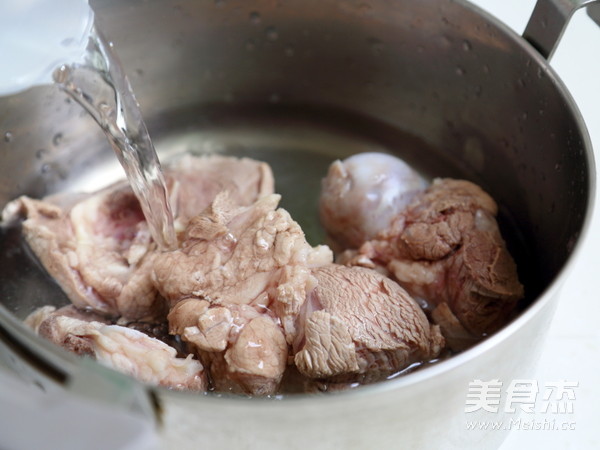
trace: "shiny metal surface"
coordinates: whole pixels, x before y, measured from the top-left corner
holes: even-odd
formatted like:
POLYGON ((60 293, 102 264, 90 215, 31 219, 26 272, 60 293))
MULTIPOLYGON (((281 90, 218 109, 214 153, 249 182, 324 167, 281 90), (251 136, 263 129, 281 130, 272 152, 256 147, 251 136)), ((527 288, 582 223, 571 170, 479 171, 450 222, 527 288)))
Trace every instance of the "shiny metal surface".
POLYGON ((578 9, 598 2, 598 0, 538 0, 535 7, 529 22, 522 36, 529 41, 546 59, 550 60, 571 17, 578 9))
POLYGON ((588 14, 599 26, 600 24, 600 3, 595 3, 597 4, 590 5, 587 9, 588 14))
MULTIPOLYGON (((269 400, 186 395, 136 385, 130 392, 146 415, 155 395, 161 405, 162 435, 167 447, 203 445, 209 448, 398 448, 496 448, 505 436, 504 432, 464 432, 465 396, 469 380, 526 377, 532 369, 563 280, 586 232, 594 190, 594 165, 587 133, 574 103, 545 59, 518 35, 465 1, 270 1, 144 1, 92 0, 101 31, 114 42, 162 157, 181 151, 212 151, 259 156, 274 164, 278 190, 284 194, 284 203, 316 242, 322 237, 313 209, 318 182, 330 160, 363 150, 385 150, 401 156, 429 176, 462 176, 479 183, 501 204, 502 223, 518 262, 530 305, 515 322, 476 347, 445 362, 395 380, 336 395, 269 400)), ((108 181, 117 162, 91 119, 54 87, 45 86, 0 101, 0 205, 23 193, 36 196, 67 189, 92 188, 108 181)), ((49 300, 59 304, 65 300, 14 239, 15 230, 3 229, 0 239, 2 273, 0 277, 0 328, 34 355, 63 370, 65 388, 85 382, 85 369, 104 373, 96 364, 82 364, 31 335, 16 320, 49 300)), ((55 383, 40 376, 39 383, 55 383)))

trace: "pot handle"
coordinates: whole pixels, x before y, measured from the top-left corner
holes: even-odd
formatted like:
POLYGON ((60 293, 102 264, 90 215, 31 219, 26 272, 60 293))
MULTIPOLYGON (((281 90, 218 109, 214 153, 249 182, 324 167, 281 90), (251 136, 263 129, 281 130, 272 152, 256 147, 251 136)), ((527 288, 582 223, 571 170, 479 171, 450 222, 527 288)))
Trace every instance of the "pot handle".
POLYGON ((594 7, 589 8, 588 14, 600 25, 600 4, 600 0, 538 0, 534 8, 533 12, 524 32, 523 36, 531 45, 535 47, 544 58, 550 60, 557 46, 570 19, 574 12, 583 7, 595 3, 599 3, 594 7))

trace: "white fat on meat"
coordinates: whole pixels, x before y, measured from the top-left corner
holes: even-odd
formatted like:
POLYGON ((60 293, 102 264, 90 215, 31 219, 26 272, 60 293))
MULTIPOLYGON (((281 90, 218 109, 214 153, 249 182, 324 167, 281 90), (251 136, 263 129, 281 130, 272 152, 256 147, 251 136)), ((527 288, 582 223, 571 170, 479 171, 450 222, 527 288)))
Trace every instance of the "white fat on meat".
POLYGON ((388 228, 399 212, 407 206, 416 194, 426 188, 427 184, 426 180, 400 159, 384 153, 360 153, 341 161, 336 161, 330 167, 327 175, 323 180, 319 207, 321 220, 333 242, 345 248, 357 248, 365 241, 375 237, 380 230, 388 228))
POLYGON ((103 364, 146 383, 176 389, 204 391, 207 387, 206 378, 202 364, 190 355, 185 358, 179 358, 175 349, 160 341, 134 329, 116 325, 108 325, 93 321, 89 322, 75 318, 59 315, 50 315, 38 328, 40 335, 69 350, 79 354, 91 356, 103 364))

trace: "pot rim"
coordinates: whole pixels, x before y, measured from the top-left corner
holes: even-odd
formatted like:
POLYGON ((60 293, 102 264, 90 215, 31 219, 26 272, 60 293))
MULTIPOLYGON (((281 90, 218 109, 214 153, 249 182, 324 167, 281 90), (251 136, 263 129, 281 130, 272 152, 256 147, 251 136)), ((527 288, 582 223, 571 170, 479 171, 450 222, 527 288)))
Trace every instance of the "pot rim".
MULTIPOLYGON (((549 63, 542 55, 521 36, 503 22, 480 7, 465 0, 453 0, 465 9, 470 9, 488 22, 519 48, 550 78, 555 89, 555 93, 563 98, 578 127, 582 140, 583 156, 587 163, 587 175, 589 182, 587 205, 581 229, 577 236, 573 249, 554 279, 532 303, 516 318, 500 330, 472 347, 456 355, 432 365, 387 381, 365 385, 358 388, 323 395, 299 394, 286 395, 276 401, 276 404, 306 402, 316 403, 329 402, 334 398, 344 401, 351 401, 359 397, 369 396, 407 388, 444 375, 494 349, 538 315, 558 292, 576 263, 577 258, 589 237, 596 194, 596 176, 595 163, 590 136, 581 113, 568 89, 549 63)), ((5 332, 29 350, 32 355, 50 365, 63 368, 67 375, 75 374, 77 368, 82 365, 79 359, 61 348, 51 344, 35 334, 2 305, 0 305, 0 342, 5 332)), ((160 397, 165 396, 176 399, 196 400, 229 406, 235 404, 275 404, 272 398, 258 397, 249 399, 247 396, 217 393, 205 395, 195 395, 189 392, 177 391, 148 385, 131 378, 134 386, 152 391, 160 397)), ((86 366, 95 368, 101 364, 93 361, 86 366)))

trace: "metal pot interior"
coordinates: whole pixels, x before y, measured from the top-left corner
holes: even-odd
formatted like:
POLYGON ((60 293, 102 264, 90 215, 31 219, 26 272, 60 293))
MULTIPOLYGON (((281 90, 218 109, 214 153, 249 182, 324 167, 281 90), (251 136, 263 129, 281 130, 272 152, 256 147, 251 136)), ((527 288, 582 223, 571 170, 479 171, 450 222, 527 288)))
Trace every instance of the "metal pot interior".
MULTIPOLYGON (((180 2, 99 0, 91 2, 100 29, 114 44, 132 84, 161 158, 181 152, 215 152, 248 156, 268 161, 273 168, 283 205, 302 226, 312 244, 324 242, 316 207, 320 181, 331 161, 362 151, 386 151, 402 157, 428 177, 461 177, 478 182, 501 206, 500 225, 517 262, 526 293, 525 308, 553 284, 569 259, 589 213, 592 179, 591 151, 584 126, 568 94, 545 61, 521 39, 465 2, 375 0, 370 2, 309 0, 279 2, 268 0, 203 2, 184 0, 180 2)), ((122 175, 116 160, 101 131, 80 107, 51 85, 0 100, 0 180, 0 201, 2 205, 22 193, 37 197, 65 190, 95 189, 122 175)), ((62 305, 67 302, 60 289, 47 277, 19 238, 19 228, 4 228, 0 238, 0 303, 20 319, 42 304, 62 305)))

